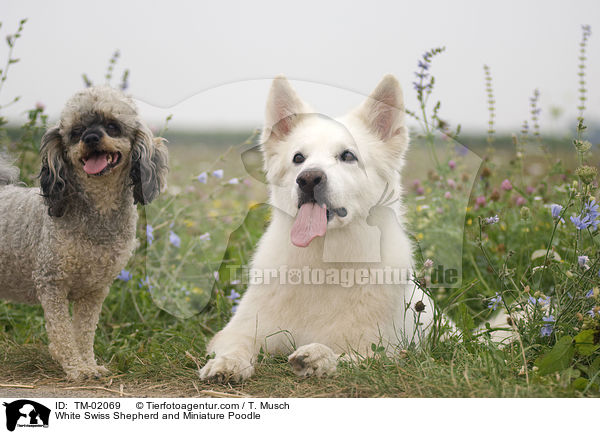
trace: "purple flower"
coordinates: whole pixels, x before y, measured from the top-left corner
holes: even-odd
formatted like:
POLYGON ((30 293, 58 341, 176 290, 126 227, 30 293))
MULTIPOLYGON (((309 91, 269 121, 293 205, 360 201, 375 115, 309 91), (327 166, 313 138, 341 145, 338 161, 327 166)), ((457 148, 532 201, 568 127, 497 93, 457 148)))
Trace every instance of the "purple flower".
POLYGON ((223 178, 224 172, 222 169, 219 169, 212 172, 212 176, 219 179, 223 178))
POLYGON ((548 315, 550 316, 544 316, 542 319, 544 323, 544 324, 541 329, 541 336, 550 336, 553 331, 555 319, 553 315, 548 315))
POLYGON ((197 176, 197 180, 201 183, 202 183, 206 184, 208 176, 206 172, 202 172, 201 174, 197 176))
POLYGON ((233 178, 228 181, 228 184, 235 185, 235 184, 239 184, 239 179, 237 178, 233 178))
POLYGON ((126 282, 132 279, 132 274, 128 271, 124 269, 123 269, 116 278, 120 280, 126 282))
POLYGON ((589 261, 589 257, 588 256, 582 255, 583 256, 578 256, 578 263, 580 267, 586 267, 587 262, 589 261))
POLYGON ((448 163, 448 164, 450 168, 451 169, 455 169, 456 165, 456 162, 454 160, 450 160, 448 163))
POLYGON ((515 202, 517 206, 521 206, 525 204, 526 203, 526 199, 524 197, 520 196, 518 196, 515 200, 515 202))
POLYGON ((444 195, 445 200, 446 199, 450 199, 452 198, 452 194, 448 191, 446 191, 444 195))
POLYGON ((420 60, 418 62, 418 67, 424 70, 428 70, 429 68, 429 64, 420 60))
POLYGON ((420 187, 417 187, 416 192, 419 196, 420 195, 424 194, 424 190, 425 191, 423 187, 422 186, 418 186, 420 187))
POLYGON ((537 300, 535 297, 529 296, 528 301, 529 299, 529 303, 535 306, 539 305, 542 306, 547 305, 550 303, 550 299, 546 297, 539 297, 537 300))
POLYGON ((509 179, 505 179, 501 184, 501 188, 506 191, 508 191, 512 190, 513 187, 509 179))
POLYGON ((476 199, 476 205, 481 206, 481 207, 485 206, 486 202, 486 200, 485 196, 481 195, 483 196, 478 196, 476 199))
POLYGON ((169 236, 169 240, 172 245, 178 248, 181 246, 181 240, 179 236, 175 233, 172 231, 170 231, 169 236))
POLYGON ((488 308, 489 308, 495 311, 500 303, 502 302, 502 299, 501 294, 500 296, 498 292, 496 292, 496 296, 490 299, 490 300, 488 303, 488 308))
POLYGON ((151 225, 147 224, 146 229, 146 233, 148 244, 148 245, 152 245, 153 240, 154 242, 154 237, 153 233, 154 229, 151 225))
POLYGON ((594 289, 592 289, 594 288, 590 289, 586 295, 586 298, 590 298, 594 296, 594 289))
POLYGON ((209 232, 207 232, 199 236, 199 240, 204 241, 209 241, 211 240, 211 236, 209 232))
POLYGON ((447 185, 451 188, 456 188, 456 181, 455 183, 454 179, 449 178, 447 181, 447 185))
POLYGON ((495 215, 495 216, 487 218, 484 219, 484 223, 488 225, 491 225, 499 222, 499 218, 498 215, 495 215))

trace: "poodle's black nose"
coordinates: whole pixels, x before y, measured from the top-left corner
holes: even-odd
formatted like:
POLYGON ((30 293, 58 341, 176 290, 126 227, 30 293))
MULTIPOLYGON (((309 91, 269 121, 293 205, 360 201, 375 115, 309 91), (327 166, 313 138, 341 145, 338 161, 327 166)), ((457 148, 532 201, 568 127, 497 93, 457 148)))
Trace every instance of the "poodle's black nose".
POLYGON ((97 146, 100 142, 100 140, 102 136, 102 132, 98 130, 94 129, 95 130, 90 130, 86 131, 82 137, 82 141, 88 146, 93 148, 97 146))
POLYGON ((300 173, 297 178, 296 182, 302 191, 307 195, 314 196, 314 190, 319 187, 320 188, 324 188, 327 180, 327 176, 322 170, 316 169, 309 169, 300 173))

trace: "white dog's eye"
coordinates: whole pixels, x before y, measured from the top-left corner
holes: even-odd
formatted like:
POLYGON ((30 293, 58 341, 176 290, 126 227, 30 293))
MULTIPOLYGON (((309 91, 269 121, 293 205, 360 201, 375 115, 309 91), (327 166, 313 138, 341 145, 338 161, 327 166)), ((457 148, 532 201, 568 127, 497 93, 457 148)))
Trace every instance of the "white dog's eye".
POLYGON ((303 154, 301 153, 296 153, 293 158, 293 162, 296 164, 300 164, 304 162, 305 160, 305 158, 303 154))
POLYGON ((340 160, 346 162, 350 162, 357 161, 357 157, 350 151, 348 150, 344 150, 340 155, 340 160))

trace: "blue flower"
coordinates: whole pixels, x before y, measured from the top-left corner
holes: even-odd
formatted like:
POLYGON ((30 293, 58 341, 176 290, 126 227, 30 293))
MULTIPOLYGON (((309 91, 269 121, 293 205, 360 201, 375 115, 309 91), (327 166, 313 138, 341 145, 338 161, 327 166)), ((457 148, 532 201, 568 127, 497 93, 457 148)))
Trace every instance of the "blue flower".
MULTIPOLYGON (((554 219, 555 219, 559 218, 563 208, 561 205, 556 204, 552 204, 550 208, 551 208, 551 214, 554 219)), ((563 221, 564 223, 564 219, 560 219, 563 221)))
POLYGON ((594 226, 594 229, 597 229, 599 223, 600 214, 599 210, 600 206, 597 204, 595 200, 592 200, 587 203, 585 207, 585 212, 586 210, 591 225, 594 226))
POLYGON ((169 238, 170 243, 174 246, 178 248, 179 248, 181 244, 181 240, 179 236, 172 231, 170 231, 169 238))
POLYGON ((542 306, 547 305, 550 303, 550 299, 547 297, 539 297, 537 300, 535 297, 529 296, 528 301, 529 299, 529 303, 535 306, 539 305, 542 306))
POLYGON ((209 232, 207 232, 199 236, 199 240, 204 241, 209 241, 211 240, 211 236, 209 232))
POLYGON ((590 289, 586 295, 586 298, 590 298, 593 297, 594 293, 594 289, 592 289, 594 288, 590 289))
POLYGON ((119 274, 117 277, 118 279, 123 281, 126 282, 132 279, 132 274, 126 270, 124 268, 119 274))
POLYGON ((239 179, 237 178, 233 178, 228 181, 228 184, 233 184, 231 185, 239 184, 239 179))
POLYGON ((591 316, 593 319, 596 315, 600 315, 600 313, 596 313, 593 308, 592 310, 591 308, 591 310, 586 313, 591 316))
POLYGON ((148 245, 152 245, 153 240, 154 242, 154 237, 153 233, 154 229, 151 225, 148 224, 146 227, 146 233, 148 244, 148 245))
POLYGON ((580 267, 586 267, 587 262, 589 261, 589 257, 588 256, 582 255, 583 256, 578 256, 578 263, 580 267))
POLYGON ((577 216, 571 216, 570 219, 575 226, 578 230, 583 230, 587 228, 591 223, 588 216, 586 214, 585 218, 582 213, 581 215, 577 216))
POLYGON ((197 176, 197 180, 201 183, 202 183, 206 184, 208 176, 206 172, 202 172, 201 174, 197 176))
POLYGON ((213 171, 212 174, 215 178, 219 178, 219 179, 223 178, 224 172, 222 169, 218 169, 218 170, 213 171))
POLYGON ((502 302, 502 299, 501 294, 500 296, 498 292, 496 292, 496 296, 490 299, 490 300, 488 303, 488 308, 489 308, 495 311, 500 303, 502 302))
POLYGON ((238 292, 233 289, 232 289, 229 296, 226 297, 233 302, 234 302, 240 298, 241 296, 238 292))
POLYGON ((147 276, 137 284, 139 288, 147 287, 149 292, 151 292, 153 288, 154 289, 153 285, 150 284, 149 277, 147 276))
POLYGON ((550 316, 544 316, 542 319, 544 323, 542 327, 540 332, 542 337, 543 336, 550 336, 553 331, 555 319, 553 315, 548 315, 550 316))
POLYGON ((425 62, 419 60, 418 63, 418 67, 423 69, 424 70, 428 70, 429 68, 429 63, 425 62))

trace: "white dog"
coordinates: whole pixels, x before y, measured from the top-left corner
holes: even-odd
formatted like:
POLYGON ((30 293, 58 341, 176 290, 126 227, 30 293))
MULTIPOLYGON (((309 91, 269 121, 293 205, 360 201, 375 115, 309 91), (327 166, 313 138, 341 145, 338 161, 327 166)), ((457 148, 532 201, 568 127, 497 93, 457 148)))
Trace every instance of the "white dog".
POLYGON ((385 347, 387 354, 426 337, 434 318, 433 302, 412 282, 412 245, 402 226, 400 169, 409 143, 401 87, 393 76, 387 75, 362 105, 341 118, 333 119, 317 114, 299 98, 283 76, 273 81, 266 108, 266 122, 261 139, 265 168, 273 211, 270 225, 260 241, 252 263, 251 282, 232 319, 210 342, 207 352, 216 354, 199 372, 202 379, 241 381, 251 376, 261 347, 270 354, 289 354, 289 361, 295 373, 301 376, 319 376, 335 372, 339 356, 356 357, 371 355, 373 348, 385 347), (352 282, 346 278, 354 272, 352 282))

